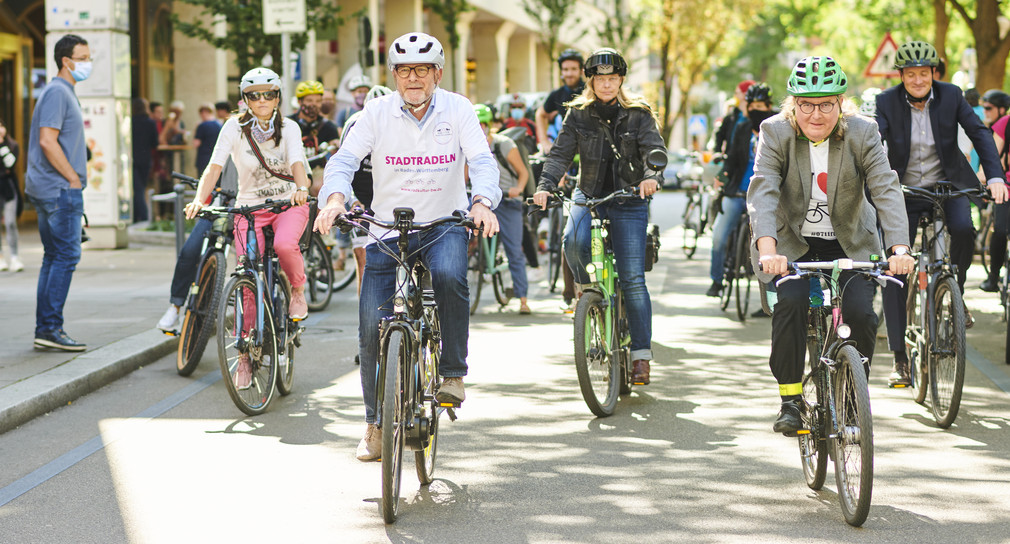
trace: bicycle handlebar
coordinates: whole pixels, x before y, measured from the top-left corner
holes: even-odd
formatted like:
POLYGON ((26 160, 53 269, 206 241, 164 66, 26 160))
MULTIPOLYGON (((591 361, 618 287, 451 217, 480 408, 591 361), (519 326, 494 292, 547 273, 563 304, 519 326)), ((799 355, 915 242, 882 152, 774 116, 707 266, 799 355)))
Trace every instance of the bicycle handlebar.
MULTIPOLYGON (((569 201, 575 205, 593 208, 603 204, 612 200, 627 200, 640 198, 637 184, 614 192, 606 196, 593 199, 585 199, 577 200, 564 196, 559 190, 548 195, 547 209, 558 207, 562 205, 565 201, 569 201)), ((535 205, 532 197, 528 197, 526 200, 527 205, 535 205)), ((653 198, 649 195, 648 199, 653 198)))
MULTIPOLYGON (((289 200, 278 200, 268 199, 261 204, 230 207, 224 206, 206 206, 201 209, 198 214, 199 215, 205 212, 215 215, 222 214, 234 214, 246 216, 256 211, 264 209, 270 209, 275 213, 281 213, 294 206, 289 200)), ((308 197, 306 204, 308 204, 316 201, 316 197, 308 197)))
POLYGON ((350 211, 340 215, 335 219, 334 225, 342 229, 350 229, 359 226, 352 221, 359 220, 385 229, 398 231, 405 234, 427 230, 443 224, 454 223, 472 229, 478 229, 472 218, 466 216, 464 212, 457 210, 453 215, 439 218, 423 223, 414 223, 412 218, 405 221, 395 220, 390 222, 378 220, 374 216, 366 215, 364 208, 356 207, 350 211))
POLYGON ((932 189, 910 186, 902 186, 902 191, 907 194, 912 196, 931 200, 938 204, 950 199, 965 196, 974 196, 979 197, 985 200, 992 200, 993 198, 986 189, 980 187, 976 187, 965 189, 955 189, 953 185, 949 182, 941 181, 932 189))
MULTIPOLYGON (((830 261, 796 262, 790 262, 786 265, 794 272, 784 276, 775 282, 776 288, 785 282, 797 279, 813 274, 825 274, 824 270, 831 270, 837 267, 840 270, 848 270, 894 283, 899 286, 904 286, 903 282, 892 276, 884 275, 880 273, 889 269, 889 263, 885 261, 856 261, 846 258, 830 261)), ((762 263, 758 262, 758 268, 762 269, 762 263)))
POLYGON ((187 176, 178 172, 172 172, 171 175, 172 178, 178 180, 194 189, 196 189, 199 183, 198 179, 187 176))

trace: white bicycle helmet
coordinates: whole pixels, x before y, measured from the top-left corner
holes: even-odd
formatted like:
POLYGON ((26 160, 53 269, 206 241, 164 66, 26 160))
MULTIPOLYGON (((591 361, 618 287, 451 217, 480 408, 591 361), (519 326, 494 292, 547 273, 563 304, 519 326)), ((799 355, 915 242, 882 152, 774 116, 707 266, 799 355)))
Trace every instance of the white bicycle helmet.
POLYGON ((445 60, 443 47, 437 39, 425 33, 413 32, 404 35, 398 38, 391 44, 387 57, 388 70, 393 71, 398 64, 432 64, 439 69, 443 68, 445 60))
POLYGON ((250 70, 241 78, 239 86, 241 95, 249 89, 256 90, 281 90, 281 79, 279 75, 270 69, 262 67, 258 67, 250 70))
POLYGON ((387 87, 381 85, 377 85, 372 87, 366 95, 364 102, 366 105, 371 99, 375 98, 393 93, 393 91, 387 87))
POLYGON ((347 83, 346 86, 349 91, 353 91, 356 89, 364 87, 365 88, 370 88, 374 85, 369 78, 365 75, 360 75, 350 78, 347 83))

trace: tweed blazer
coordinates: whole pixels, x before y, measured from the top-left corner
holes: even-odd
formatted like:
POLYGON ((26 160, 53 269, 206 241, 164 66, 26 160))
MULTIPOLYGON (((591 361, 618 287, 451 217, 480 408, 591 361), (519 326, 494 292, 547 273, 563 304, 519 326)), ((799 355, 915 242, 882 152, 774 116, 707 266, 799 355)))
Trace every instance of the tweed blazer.
MULTIPOLYGON (((898 244, 909 245, 909 233, 904 201, 897 175, 891 168, 883 148, 876 123, 867 117, 854 115, 848 117, 844 136, 832 136, 825 145, 829 145, 827 189, 827 205, 836 236, 846 255, 852 259, 866 261, 872 254, 883 255, 877 227, 878 218, 884 234, 885 249, 898 244), (884 212, 878 216, 877 209, 884 212)), ((802 139, 783 114, 777 114, 762 123, 752 179, 748 191, 747 204, 752 234, 752 258, 757 262, 756 240, 767 235, 777 240, 777 253, 794 261, 806 254, 809 247, 801 233, 811 194, 812 174, 808 140, 802 139)), ((772 277, 759 272, 759 278, 767 283, 772 277)))

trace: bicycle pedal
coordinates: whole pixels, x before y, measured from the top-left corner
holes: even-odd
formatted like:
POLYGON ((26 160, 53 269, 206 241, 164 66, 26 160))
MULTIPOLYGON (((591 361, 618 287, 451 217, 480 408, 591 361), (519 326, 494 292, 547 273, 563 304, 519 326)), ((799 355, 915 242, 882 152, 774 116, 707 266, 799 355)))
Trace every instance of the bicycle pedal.
POLYGON ((458 408, 462 405, 461 404, 456 402, 446 402, 438 401, 438 406, 440 407, 452 409, 454 408, 458 408))
POLYGON ((176 337, 174 336, 179 336, 179 332, 174 330, 168 331, 170 330, 162 330, 163 334, 167 336, 171 336, 176 337))
POLYGON ((906 388, 909 386, 905 384, 892 384, 894 385, 889 385, 890 388, 906 388))
POLYGON ((810 434, 810 430, 808 429, 801 429, 795 432, 798 435, 808 435, 810 434))

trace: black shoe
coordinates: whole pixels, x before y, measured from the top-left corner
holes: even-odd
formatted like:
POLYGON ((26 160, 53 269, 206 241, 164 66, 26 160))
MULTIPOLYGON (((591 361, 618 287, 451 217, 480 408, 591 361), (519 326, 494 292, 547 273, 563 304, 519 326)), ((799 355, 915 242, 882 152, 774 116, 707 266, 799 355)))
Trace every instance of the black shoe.
POLYGON ((721 282, 713 282, 709 289, 708 289, 705 296, 712 297, 719 297, 722 289, 722 285, 721 282))
POLYGON ((907 360, 903 362, 896 359, 893 370, 888 379, 888 386, 891 388, 901 388, 911 386, 911 377, 909 371, 909 364, 907 360))
POLYGON ((34 347, 38 349, 48 348, 72 352, 82 351, 86 350, 86 344, 76 342, 71 338, 61 329, 60 330, 52 331, 45 333, 37 334, 34 340, 34 347))
POLYGON ((979 287, 983 291, 993 293, 999 290, 998 282, 991 279, 987 279, 981 283, 979 287))
POLYGON ((750 314, 751 319, 752 318, 765 318, 770 317, 769 315, 765 313, 763 309, 759 309, 750 314))
POLYGON ((773 431, 777 433, 781 433, 787 436, 793 437, 797 436, 797 432, 803 428, 801 417, 800 401, 786 401, 782 403, 780 411, 776 420, 773 426, 773 431))

